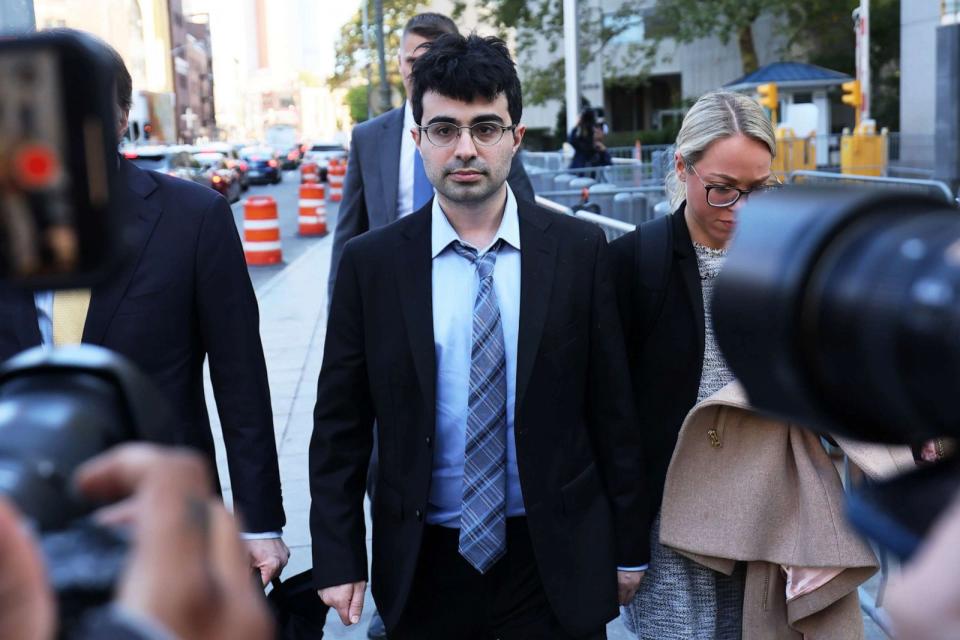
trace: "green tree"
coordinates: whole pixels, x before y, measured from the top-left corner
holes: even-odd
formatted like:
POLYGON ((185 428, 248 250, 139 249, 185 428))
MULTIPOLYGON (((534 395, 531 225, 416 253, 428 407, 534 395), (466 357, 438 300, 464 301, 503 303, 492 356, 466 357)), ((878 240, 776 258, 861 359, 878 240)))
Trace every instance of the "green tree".
POLYGON ((350 112, 351 120, 355 123, 365 122, 368 118, 368 104, 369 86, 365 84, 360 84, 352 87, 347 91, 345 99, 350 112))
MULTIPOLYGON (((370 41, 370 50, 364 48, 362 9, 358 10, 352 19, 341 27, 340 35, 335 45, 335 59, 334 72, 328 79, 328 85, 337 88, 348 87, 367 82, 366 68, 370 64, 370 79, 376 79, 380 73, 376 53, 373 3, 369 2, 368 12, 370 41)), ((390 85, 400 91, 402 87, 396 60, 403 28, 406 22, 421 9, 423 2, 419 0, 383 0, 384 12, 384 34, 387 64, 387 78, 390 85)), ((389 109, 389 105, 383 105, 383 110, 389 109)), ((364 104, 364 118, 366 115, 366 108, 364 104)))

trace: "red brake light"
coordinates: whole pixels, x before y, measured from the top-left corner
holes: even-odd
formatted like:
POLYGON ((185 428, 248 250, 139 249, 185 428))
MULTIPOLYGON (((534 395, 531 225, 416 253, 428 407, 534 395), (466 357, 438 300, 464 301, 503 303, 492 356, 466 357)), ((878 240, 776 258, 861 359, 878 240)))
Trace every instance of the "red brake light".
POLYGON ((217 175, 214 175, 212 178, 212 182, 214 183, 218 183, 222 181, 222 180, 221 176, 217 175))
POLYGON ((278 165, 278 163, 276 159, 271 159, 268 161, 268 165, 271 167, 276 168, 278 165))
POLYGON ((245 161, 241 161, 240 160, 239 165, 242 171, 247 171, 249 167, 248 163, 245 161))
POLYGON ((127 151, 123 154, 126 159, 136 159, 138 156, 137 152, 131 151, 127 151))

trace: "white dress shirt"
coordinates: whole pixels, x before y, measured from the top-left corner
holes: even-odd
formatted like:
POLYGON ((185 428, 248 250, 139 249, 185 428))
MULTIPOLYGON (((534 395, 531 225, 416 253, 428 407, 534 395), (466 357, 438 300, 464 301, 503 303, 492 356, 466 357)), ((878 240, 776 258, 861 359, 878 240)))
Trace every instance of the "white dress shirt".
POLYGON ((404 122, 401 137, 401 146, 398 181, 397 200, 397 219, 413 213, 414 189, 414 158, 416 150, 416 145, 409 130, 416 126, 414 119, 410 102, 406 100, 404 107, 404 122))

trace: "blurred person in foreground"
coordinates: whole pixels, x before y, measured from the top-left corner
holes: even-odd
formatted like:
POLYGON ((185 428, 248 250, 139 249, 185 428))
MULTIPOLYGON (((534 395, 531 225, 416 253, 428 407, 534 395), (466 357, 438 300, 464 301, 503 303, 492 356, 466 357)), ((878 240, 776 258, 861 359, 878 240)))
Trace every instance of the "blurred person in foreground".
POLYGON ((626 368, 604 236, 599 228, 567 216, 559 216, 515 195, 505 179, 524 135, 520 81, 503 40, 451 34, 439 37, 414 65, 412 107, 417 126, 411 131, 438 196, 412 215, 347 243, 334 290, 310 445, 311 521, 315 583, 324 602, 336 609, 345 625, 360 620, 367 577, 363 492, 376 419, 380 460, 373 501, 373 594, 392 640, 447 638, 521 640, 605 637, 605 623, 617 616, 617 602, 628 602, 640 581, 647 552, 639 435, 633 425, 626 368))
MULTIPOLYGON (((290 554, 280 535, 285 524, 267 373, 259 332, 259 311, 231 210, 222 196, 204 186, 140 168, 118 156, 119 175, 111 203, 126 217, 125 252, 106 276, 91 289, 33 292, 0 288, 0 361, 39 344, 51 347, 81 343, 97 344, 127 357, 155 383, 169 403, 176 419, 171 426, 173 442, 199 450, 216 469, 214 442, 204 396, 203 365, 207 357, 223 433, 235 510, 243 517, 252 566, 260 572, 264 585, 280 573, 290 554)), ((124 135, 132 102, 132 79, 120 55, 106 43, 100 42, 115 65, 118 139, 124 135)))
POLYGON ((724 264, 740 210, 747 198, 776 185, 771 166, 777 149, 772 124, 752 98, 726 91, 704 94, 687 113, 677 138, 673 169, 665 186, 675 213, 646 223, 611 243, 638 422, 644 440, 646 485, 652 495, 645 525, 650 528, 651 556, 649 571, 624 616, 628 627, 644 640, 735 639, 778 637, 861 637, 863 632, 855 588, 877 570, 871 551, 842 520, 842 483, 816 434, 754 413, 719 349, 714 332, 711 301, 715 281, 724 264))
POLYGON ((78 629, 57 629, 55 601, 47 583, 39 548, 10 503, 0 500, 0 637, 19 640, 51 640, 58 632, 77 640, 260 640, 273 637, 272 621, 262 594, 250 577, 246 552, 233 519, 211 489, 212 481, 208 466, 197 453, 145 444, 120 445, 85 463, 73 478, 76 488, 85 498, 110 504, 94 515, 101 524, 129 528, 132 533, 132 547, 112 605, 90 612, 78 629))

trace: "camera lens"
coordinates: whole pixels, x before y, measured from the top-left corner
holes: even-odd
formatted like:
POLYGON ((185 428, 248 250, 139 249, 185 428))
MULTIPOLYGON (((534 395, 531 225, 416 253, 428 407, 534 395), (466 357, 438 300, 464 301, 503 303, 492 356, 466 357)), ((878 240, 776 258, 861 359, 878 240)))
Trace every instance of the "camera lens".
POLYGON ((954 401, 960 373, 960 213, 943 202, 900 192, 811 189, 791 189, 752 200, 741 213, 739 228, 727 262, 717 282, 714 304, 717 339, 736 376, 742 381, 755 406, 810 426, 864 440, 901 443, 960 433, 960 407, 954 401))

